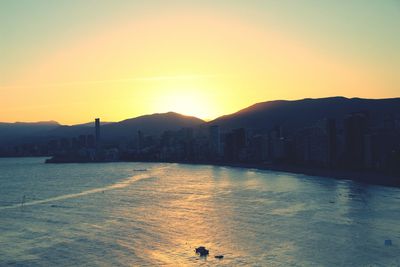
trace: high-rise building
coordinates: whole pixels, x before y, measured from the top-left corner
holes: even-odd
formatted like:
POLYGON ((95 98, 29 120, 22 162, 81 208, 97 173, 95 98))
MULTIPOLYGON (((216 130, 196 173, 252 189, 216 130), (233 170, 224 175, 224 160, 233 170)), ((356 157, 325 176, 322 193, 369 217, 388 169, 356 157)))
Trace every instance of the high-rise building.
POLYGON ((324 119, 314 124, 314 125, 297 130, 294 136, 294 156, 297 163, 317 166, 332 167, 336 164, 336 123, 334 119, 324 119))
POLYGON ((79 139, 79 148, 83 148, 87 146, 87 139, 86 135, 80 135, 78 141, 79 139))
POLYGON ((209 139, 211 156, 215 158, 220 156, 220 151, 221 147, 220 142, 220 133, 219 126, 215 125, 209 127, 209 139))
POLYGON ((330 167, 332 167, 336 165, 337 157, 337 139, 336 120, 334 119, 330 118, 326 120, 326 131, 328 139, 328 162, 330 167))
POLYGON ((92 149, 95 148, 95 136, 94 138, 93 134, 89 134, 91 135, 87 135, 86 140, 87 147, 92 149))
POLYGON ((228 161, 242 161, 245 159, 246 137, 246 132, 244 128, 237 128, 239 129, 235 129, 229 133, 226 134, 224 140, 224 159, 228 161))
POLYGON ((364 152, 365 144, 364 146, 365 135, 367 132, 367 118, 366 114, 362 113, 356 113, 349 115, 345 118, 344 125, 345 148, 346 158, 346 163, 349 167, 358 168, 363 167, 364 159, 364 152))
POLYGON ((100 118, 96 118, 95 121, 95 143, 97 149, 98 147, 99 149, 101 140, 100 133, 100 118))

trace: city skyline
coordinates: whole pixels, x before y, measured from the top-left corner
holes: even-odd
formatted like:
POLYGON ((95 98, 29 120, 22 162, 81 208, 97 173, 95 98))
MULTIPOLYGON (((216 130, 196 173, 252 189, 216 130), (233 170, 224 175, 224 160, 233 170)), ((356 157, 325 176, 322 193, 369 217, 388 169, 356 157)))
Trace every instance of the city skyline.
POLYGON ((0 266, 386 266, 398 266, 400 262, 400 77, 400 0, 42 0, 0 0, 0 245, 0 266))
POLYGON ((269 100, 313 98, 343 95, 347 97, 382 98, 397 97, 400 81, 395 72, 399 68, 400 24, 400 4, 394 0, 381 3, 370 1, 344 1, 326 2, 304 1, 291 2, 255 1, 251 2, 231 1, 193 3, 152 1, 144 3, 140 1, 117 1, 112 3, 104 1, 60 1, 54 4, 50 1, 20 2, 2 1, 0 10, 2 29, 0 48, 4 60, 0 63, 0 95, 2 110, 0 122, 56 120, 64 124, 84 123, 100 116, 105 121, 116 121, 145 114, 172 111, 209 120, 238 110, 255 103, 269 100))
POLYGON ((155 114, 101 126, 100 118, 96 118, 94 127, 51 127, 48 132, 43 131, 40 139, 25 136, 24 143, 15 142, 18 132, 16 131, 5 145, 0 146, 0 156, 51 156, 45 163, 78 163, 123 161, 216 164, 245 164, 240 166, 285 170, 312 173, 316 171, 324 175, 391 185, 398 185, 398 181, 390 176, 399 174, 398 164, 400 157, 398 142, 400 125, 399 108, 400 98, 375 100, 336 98, 325 98, 321 99, 307 99, 296 101, 266 102, 250 107, 230 116, 225 116, 211 122, 205 123, 199 119, 186 117, 178 114, 155 114), (376 172, 389 175, 385 178, 378 176, 360 178, 349 173, 345 174, 324 172, 327 170, 376 172), (14 139, 14 145, 10 145, 14 139))

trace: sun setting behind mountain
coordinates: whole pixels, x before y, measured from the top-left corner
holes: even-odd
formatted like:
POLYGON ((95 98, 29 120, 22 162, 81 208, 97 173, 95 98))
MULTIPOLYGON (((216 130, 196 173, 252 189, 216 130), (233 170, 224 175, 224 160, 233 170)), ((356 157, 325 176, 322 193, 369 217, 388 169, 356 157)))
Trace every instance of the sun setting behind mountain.
POLYGON ((400 266, 400 0, 168 0, 0 0, 0 266, 317 266, 400 266))
POLYGON ((372 98, 397 97, 400 82, 395 70, 400 68, 397 48, 400 44, 398 8, 396 3, 325 2, 301 1, 294 3, 259 1, 252 3, 203 1, 195 3, 151 1, 145 2, 135 1, 112 3, 105 1, 65 2, 58 4, 41 0, 22 4, 12 1, 2 1, 0 21, 4 27, 0 47, 4 52, 0 67, 1 73, 0 80, 2 112, 0 121, 33 121, 54 119, 66 123, 86 122, 97 115, 110 121, 156 112, 174 111, 197 116, 206 119, 213 119, 257 102, 279 99, 294 99, 340 95, 372 98))

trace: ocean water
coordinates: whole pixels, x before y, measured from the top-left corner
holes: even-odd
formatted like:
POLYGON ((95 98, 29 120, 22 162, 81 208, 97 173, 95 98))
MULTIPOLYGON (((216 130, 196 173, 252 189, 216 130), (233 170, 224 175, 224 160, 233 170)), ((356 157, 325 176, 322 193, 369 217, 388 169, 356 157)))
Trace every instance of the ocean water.
POLYGON ((0 159, 0 266, 241 266, 400 266, 400 189, 387 187, 362 184, 350 181, 259 170, 198 165, 142 163, 68 164, 44 164, 44 158, 21 158, 17 159, 0 159), (205 245, 210 251, 210 255, 204 259, 194 253, 194 247, 205 245), (222 261, 213 257, 219 254, 225 255, 222 261), (385 245, 385 241, 390 239, 393 245, 385 245))

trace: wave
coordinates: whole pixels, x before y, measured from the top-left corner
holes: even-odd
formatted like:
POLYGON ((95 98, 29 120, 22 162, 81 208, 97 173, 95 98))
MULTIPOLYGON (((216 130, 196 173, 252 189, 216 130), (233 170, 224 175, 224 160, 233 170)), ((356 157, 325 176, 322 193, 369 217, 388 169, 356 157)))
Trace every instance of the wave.
POLYGON ((77 193, 67 194, 50 198, 21 203, 13 204, 14 205, 4 206, 0 207, 0 211, 2 210, 18 208, 36 205, 43 204, 56 201, 63 200, 80 197, 92 194, 99 193, 112 190, 124 188, 132 184, 145 179, 151 178, 151 176, 147 174, 143 174, 141 175, 137 175, 129 178, 110 185, 108 186, 96 188, 91 189, 77 193))

